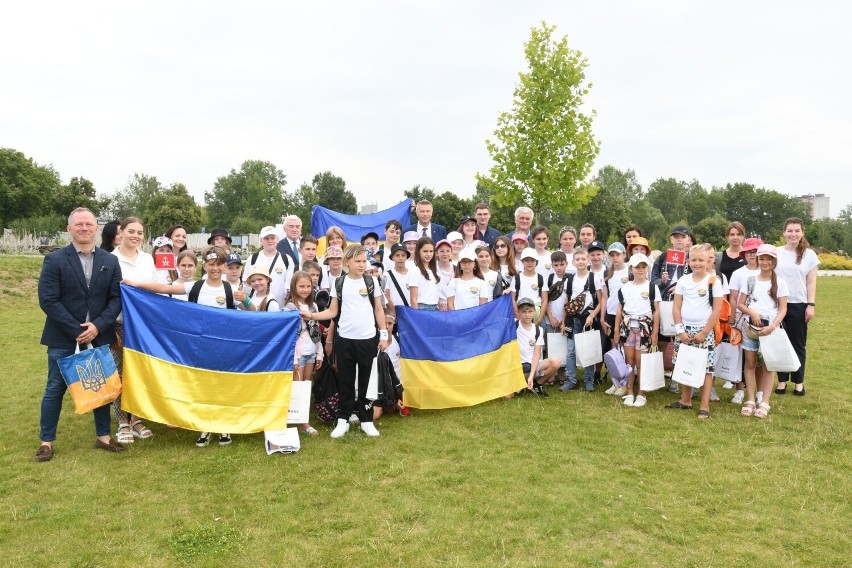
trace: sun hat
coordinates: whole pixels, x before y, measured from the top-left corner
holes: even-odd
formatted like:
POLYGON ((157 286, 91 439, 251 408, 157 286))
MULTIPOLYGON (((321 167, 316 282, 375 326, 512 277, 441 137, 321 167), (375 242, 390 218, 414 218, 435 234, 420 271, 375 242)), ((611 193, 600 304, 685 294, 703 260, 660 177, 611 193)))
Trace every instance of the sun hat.
POLYGON ((645 246, 648 251, 652 250, 646 238, 640 237, 634 237, 628 245, 627 244, 626 250, 627 254, 631 254, 631 251, 634 246, 645 246))
POLYGON ((755 237, 752 237, 745 239, 745 240, 742 246, 742 249, 739 255, 740 257, 744 257, 745 253, 757 250, 760 246, 764 244, 762 239, 755 237))

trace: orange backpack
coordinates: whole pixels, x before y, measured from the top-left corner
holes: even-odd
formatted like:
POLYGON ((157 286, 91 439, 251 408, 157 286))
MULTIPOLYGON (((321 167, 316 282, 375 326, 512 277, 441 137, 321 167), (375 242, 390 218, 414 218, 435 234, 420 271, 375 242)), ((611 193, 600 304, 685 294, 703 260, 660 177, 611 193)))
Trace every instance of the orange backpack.
MULTIPOLYGON (((714 331, 715 341, 717 345, 722 342, 723 338, 727 337, 733 345, 737 345, 741 339, 741 335, 736 335, 732 333, 732 327, 729 322, 732 315, 732 309, 728 300, 723 295, 722 300, 722 307, 719 319, 714 326, 714 331)), ((712 288, 716 281, 716 274, 711 276, 708 282, 709 300, 712 308, 713 302, 713 293, 712 288)))

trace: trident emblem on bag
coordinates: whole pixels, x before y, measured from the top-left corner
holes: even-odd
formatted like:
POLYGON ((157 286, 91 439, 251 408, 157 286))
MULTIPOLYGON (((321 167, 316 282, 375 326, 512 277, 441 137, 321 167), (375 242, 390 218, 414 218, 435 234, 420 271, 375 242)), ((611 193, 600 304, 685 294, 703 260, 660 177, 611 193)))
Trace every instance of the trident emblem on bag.
POLYGON ((87 361, 85 368, 81 365, 76 365, 76 370, 81 384, 84 389, 94 392, 98 392, 107 383, 100 360, 96 360, 93 368, 92 361, 87 361))

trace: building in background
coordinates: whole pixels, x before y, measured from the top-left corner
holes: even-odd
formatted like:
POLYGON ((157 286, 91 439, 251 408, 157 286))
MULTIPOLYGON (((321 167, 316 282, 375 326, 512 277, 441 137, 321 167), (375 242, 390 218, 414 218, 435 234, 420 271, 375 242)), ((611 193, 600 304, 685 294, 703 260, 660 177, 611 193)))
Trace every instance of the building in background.
POLYGON ((377 203, 369 203, 361 206, 360 211, 359 209, 359 214, 367 214, 376 213, 378 210, 377 203))
POLYGON ((822 219, 826 219, 830 217, 830 197, 823 194, 811 194, 807 195, 799 196, 799 200, 811 204, 811 216, 813 220, 822 219))

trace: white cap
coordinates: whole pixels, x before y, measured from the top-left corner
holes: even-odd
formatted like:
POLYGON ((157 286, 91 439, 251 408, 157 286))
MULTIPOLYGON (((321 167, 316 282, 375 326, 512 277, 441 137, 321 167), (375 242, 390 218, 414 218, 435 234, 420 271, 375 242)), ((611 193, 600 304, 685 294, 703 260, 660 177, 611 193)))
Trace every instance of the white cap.
POLYGON ((521 255, 521 259, 522 261, 529 258, 538 261, 539 259, 538 255, 535 253, 534 249, 530 248, 525 248, 527 249, 524 249, 521 255))
POLYGON ((456 240, 463 240, 463 238, 462 234, 457 231, 453 231, 447 234, 446 240, 450 242, 451 243, 456 240))
POLYGON ((273 235, 278 236, 278 231, 272 226, 266 226, 261 229, 259 234, 259 238, 262 239, 267 236, 273 235))
POLYGON ((635 267, 642 263, 644 263, 650 267, 651 263, 646 255, 639 253, 634 253, 630 258, 628 264, 631 267, 635 267))
POLYGON ((470 247, 465 247, 459 254, 459 261, 464 260, 468 260, 476 262, 476 257, 475 250, 470 247))

